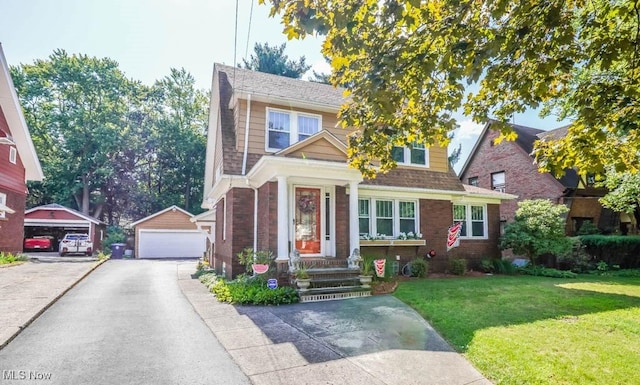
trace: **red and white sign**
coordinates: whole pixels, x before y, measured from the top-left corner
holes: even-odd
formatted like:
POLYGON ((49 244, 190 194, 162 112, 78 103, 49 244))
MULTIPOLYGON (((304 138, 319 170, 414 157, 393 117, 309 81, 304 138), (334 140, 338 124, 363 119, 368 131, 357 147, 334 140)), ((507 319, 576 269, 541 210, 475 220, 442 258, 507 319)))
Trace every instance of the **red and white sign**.
POLYGON ((459 222, 449 227, 447 241, 447 251, 448 251, 453 248, 459 246, 459 237, 462 227, 462 222, 459 222))
POLYGON ((382 278, 384 277, 385 273, 385 268, 386 260, 384 259, 376 259, 378 260, 374 260, 374 264, 377 277, 382 278))

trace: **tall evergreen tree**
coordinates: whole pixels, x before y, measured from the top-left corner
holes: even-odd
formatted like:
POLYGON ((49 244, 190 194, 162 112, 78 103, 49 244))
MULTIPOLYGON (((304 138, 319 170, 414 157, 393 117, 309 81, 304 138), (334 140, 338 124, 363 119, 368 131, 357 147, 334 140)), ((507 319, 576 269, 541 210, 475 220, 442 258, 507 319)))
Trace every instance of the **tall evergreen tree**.
POLYGON ((289 60, 288 56, 284 54, 286 47, 286 42, 278 46, 271 46, 267 43, 262 44, 256 43, 254 47, 254 53, 250 56, 249 60, 243 58, 243 68, 261 72, 269 73, 292 78, 301 78, 303 74, 307 72, 312 67, 306 63, 306 59, 303 55, 298 61, 289 60))

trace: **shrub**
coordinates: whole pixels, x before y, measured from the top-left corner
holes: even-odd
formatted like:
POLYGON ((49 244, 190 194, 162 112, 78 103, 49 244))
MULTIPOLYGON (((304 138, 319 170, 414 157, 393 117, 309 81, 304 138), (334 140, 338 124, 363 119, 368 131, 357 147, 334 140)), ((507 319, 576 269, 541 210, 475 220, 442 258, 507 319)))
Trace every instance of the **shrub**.
POLYGON ((467 271, 467 259, 456 258, 455 259, 451 259, 449 262, 449 270, 452 274, 457 275, 465 275, 467 271))
MULTIPOLYGON (((273 305, 288 304, 298 302, 299 298, 296 290, 290 287, 279 287, 275 289, 270 289, 265 286, 264 281, 250 278, 245 276, 233 281, 226 281, 223 279, 217 279, 211 286, 211 290, 220 302, 240 304, 267 305, 273 305)), ((211 279, 208 276, 207 280, 211 279)))
POLYGON ((514 275, 517 271, 517 267, 513 264, 513 262, 509 260, 499 259, 494 259, 493 261, 494 271, 498 274, 514 275))
POLYGON ((107 236, 102 242, 102 248, 105 253, 109 254, 111 250, 111 245, 115 243, 126 243, 126 234, 123 228, 119 226, 108 226, 107 231, 107 236))
POLYGON ((212 285, 216 282, 217 278, 218 279, 216 274, 212 272, 207 272, 202 274, 197 278, 205 285, 205 286, 211 290, 212 285))
POLYGON ((582 235, 599 234, 599 231, 600 232, 598 228, 593 222, 587 221, 588 222, 583 222, 576 234, 578 235, 582 235))
POLYGON ((495 270, 494 262, 490 259, 489 258, 485 258, 481 260, 480 265, 480 269, 486 273, 493 273, 495 270))
POLYGON ((577 278, 577 274, 570 271, 566 271, 543 267, 542 266, 528 265, 528 266, 520 268, 519 271, 524 274, 536 276, 539 276, 555 278, 577 278))
POLYGON ((5 264, 9 264, 21 261, 25 261, 29 258, 25 255, 21 254, 17 254, 15 255, 11 253, 6 252, 0 252, 0 265, 5 264))
POLYGON ((558 262, 563 270, 566 269, 578 273, 585 273, 593 269, 594 267, 591 256, 587 253, 586 248, 583 244, 580 237, 572 237, 570 239, 572 244, 571 251, 564 255, 558 256, 558 262))
POLYGON ((512 249, 515 254, 526 256, 532 264, 536 264, 538 257, 545 254, 562 255, 566 254, 571 248, 571 243, 565 235, 565 214, 569 211, 566 206, 559 204, 554 204, 548 200, 542 199, 519 201, 514 222, 507 223, 500 245, 502 249, 512 249))
POLYGON ((640 277, 640 269, 624 269, 622 270, 612 270, 604 272, 600 272, 599 275, 603 276, 622 277, 633 277, 635 278, 640 277))
POLYGON ((421 258, 416 258, 411 261, 411 274, 412 276, 422 278, 426 276, 428 269, 428 262, 425 260, 421 258))
POLYGON ((595 256, 595 260, 607 262, 610 265, 620 265, 624 268, 635 268, 640 267, 640 236, 633 236, 629 235, 625 236, 617 235, 584 235, 579 237, 582 244, 586 249, 587 254, 595 256))

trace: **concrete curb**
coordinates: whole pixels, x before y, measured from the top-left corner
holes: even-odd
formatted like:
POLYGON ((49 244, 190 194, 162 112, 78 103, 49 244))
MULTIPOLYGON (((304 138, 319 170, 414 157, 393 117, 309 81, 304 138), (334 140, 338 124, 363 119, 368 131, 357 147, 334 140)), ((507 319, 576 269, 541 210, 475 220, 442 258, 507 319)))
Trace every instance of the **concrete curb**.
POLYGON ((23 324, 19 326, 17 331, 12 335, 8 337, 5 341, 0 344, 0 351, 6 346, 14 339, 27 327, 55 303, 63 296, 91 273, 104 263, 110 259, 105 259, 100 261, 82 275, 74 282, 72 284, 57 295, 48 303, 31 317, 23 324))

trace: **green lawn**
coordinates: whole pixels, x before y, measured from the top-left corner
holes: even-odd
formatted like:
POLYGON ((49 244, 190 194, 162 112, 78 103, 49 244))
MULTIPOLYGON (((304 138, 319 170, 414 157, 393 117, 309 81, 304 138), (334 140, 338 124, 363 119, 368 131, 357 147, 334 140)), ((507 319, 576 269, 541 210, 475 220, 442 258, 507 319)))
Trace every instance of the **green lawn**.
POLYGON ((439 279, 424 279, 401 283, 394 295, 414 308, 483 374, 496 384, 640 384, 640 278, 581 276, 577 279, 562 279, 526 276, 490 276, 477 278, 439 279))

